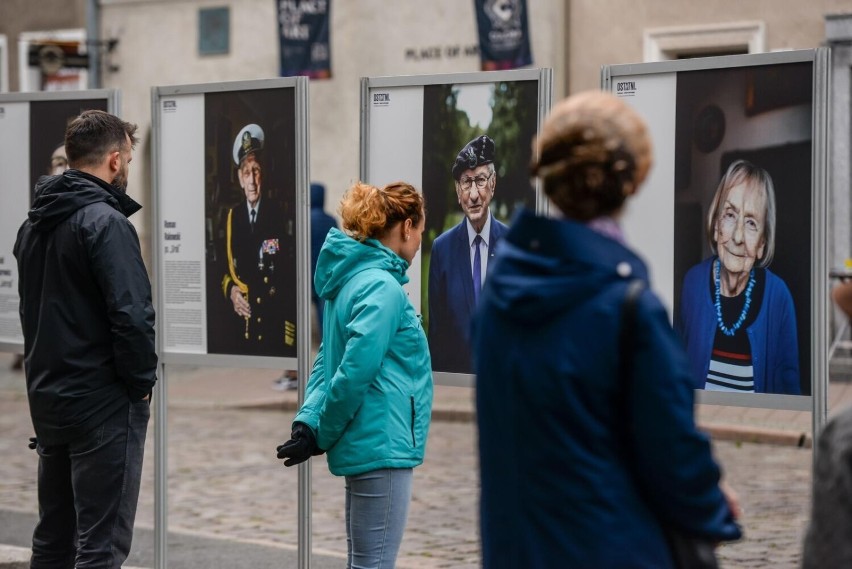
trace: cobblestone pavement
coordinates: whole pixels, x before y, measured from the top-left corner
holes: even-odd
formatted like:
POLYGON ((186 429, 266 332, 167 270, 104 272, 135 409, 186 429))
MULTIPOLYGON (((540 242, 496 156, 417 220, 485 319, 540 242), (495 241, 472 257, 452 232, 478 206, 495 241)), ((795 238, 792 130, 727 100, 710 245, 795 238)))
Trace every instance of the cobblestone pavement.
MULTIPOLYGON (((202 409, 171 409, 169 415, 169 530, 219 536, 237 540, 294 546, 296 542, 297 471, 284 468, 274 457, 274 448, 287 431, 292 415, 288 412, 202 409)), ((801 544, 808 516, 811 450, 796 447, 718 442, 714 448, 725 468, 727 477, 740 495, 745 512, 746 539, 719 549, 724 568, 793 568, 799 565, 801 544)), ((477 484, 474 428, 472 423, 436 422, 431 429, 425 464, 415 471, 414 496, 398 566, 409 568, 471 568, 479 566, 477 531, 477 484)), ((35 481, 36 455, 25 447, 31 430, 24 397, 0 392, 0 488, 0 509, 36 512, 35 481)), ((315 460, 313 470, 313 542, 315 550, 342 556, 346 549, 343 524, 343 481, 328 474, 324 460, 315 460)), ((150 434, 137 524, 141 527, 153 526, 153 448, 150 434)))

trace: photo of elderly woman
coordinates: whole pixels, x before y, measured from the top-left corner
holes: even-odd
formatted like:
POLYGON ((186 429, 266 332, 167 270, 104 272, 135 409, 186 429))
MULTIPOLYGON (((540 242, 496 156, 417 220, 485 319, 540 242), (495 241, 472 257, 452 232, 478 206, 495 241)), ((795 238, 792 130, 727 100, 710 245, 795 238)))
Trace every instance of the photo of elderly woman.
POLYGON ((677 84, 675 148, 675 205, 673 295, 673 322, 687 350, 695 388, 713 392, 811 395, 811 303, 812 92, 812 66, 809 62, 777 65, 701 70, 678 73, 677 84))
POLYGON ((792 298, 787 285, 767 268, 773 259, 775 248, 776 204, 772 179, 765 170, 744 160, 736 160, 728 168, 718 186, 708 213, 706 228, 709 245, 714 255, 688 270, 682 288, 679 330, 685 342, 697 388, 716 391, 761 392, 796 394, 800 393, 796 318, 792 298))

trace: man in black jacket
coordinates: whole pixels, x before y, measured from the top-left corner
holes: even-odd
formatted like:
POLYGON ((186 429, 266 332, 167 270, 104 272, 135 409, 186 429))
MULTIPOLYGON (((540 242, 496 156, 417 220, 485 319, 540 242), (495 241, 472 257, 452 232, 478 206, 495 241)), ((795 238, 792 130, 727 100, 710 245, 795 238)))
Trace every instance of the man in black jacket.
POLYGON ((149 279, 142 260, 138 236, 128 217, 142 207, 126 195, 127 176, 137 127, 103 111, 85 111, 67 126, 65 143, 70 169, 60 175, 40 178, 35 199, 13 247, 19 270, 20 311, 25 344, 25 368, 31 417, 37 437, 39 521, 33 533, 32 569, 78 567, 119 568, 129 553, 137 503, 151 392, 156 380, 154 319, 149 279))

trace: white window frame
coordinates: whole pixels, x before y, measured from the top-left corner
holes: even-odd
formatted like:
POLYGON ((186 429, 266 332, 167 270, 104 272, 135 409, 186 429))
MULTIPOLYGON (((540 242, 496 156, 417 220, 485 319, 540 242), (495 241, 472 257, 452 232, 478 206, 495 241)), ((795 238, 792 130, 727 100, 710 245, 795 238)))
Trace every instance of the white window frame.
POLYGON ((644 33, 644 62, 672 60, 691 53, 711 54, 724 51, 746 49, 748 54, 765 52, 765 23, 760 21, 739 22, 689 26, 682 26, 647 29, 644 33))
MULTIPOLYGON (((81 51, 85 51, 86 43, 86 29, 67 29, 43 31, 24 32, 19 35, 18 46, 18 60, 19 92, 40 90, 38 85, 34 83, 33 73, 35 68, 31 67, 28 62, 29 48, 31 44, 47 40, 64 41, 76 41, 81 43, 81 51)), ((88 70, 80 69, 77 89, 82 90, 88 89, 88 70)))
POLYGON ((9 79, 8 75, 9 69, 9 55, 7 38, 5 34, 0 34, 0 93, 8 92, 9 88, 9 79))

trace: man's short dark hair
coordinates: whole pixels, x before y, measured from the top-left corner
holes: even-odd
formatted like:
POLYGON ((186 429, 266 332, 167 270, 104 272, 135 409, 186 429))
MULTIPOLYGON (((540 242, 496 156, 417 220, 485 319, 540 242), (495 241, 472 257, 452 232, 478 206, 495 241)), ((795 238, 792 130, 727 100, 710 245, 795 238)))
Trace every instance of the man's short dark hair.
POLYGON ((112 114, 98 110, 86 110, 68 124, 65 135, 65 148, 70 168, 91 167, 98 166, 108 153, 120 150, 126 145, 126 136, 130 138, 132 149, 138 141, 135 135, 138 126, 124 121, 112 114))

